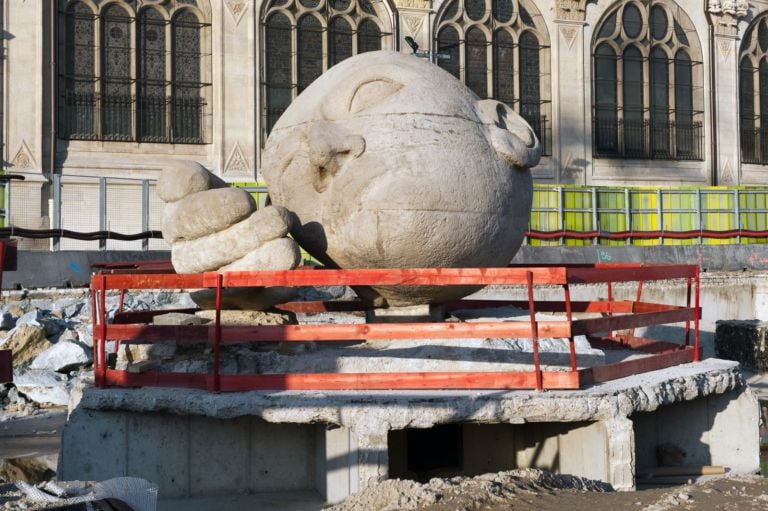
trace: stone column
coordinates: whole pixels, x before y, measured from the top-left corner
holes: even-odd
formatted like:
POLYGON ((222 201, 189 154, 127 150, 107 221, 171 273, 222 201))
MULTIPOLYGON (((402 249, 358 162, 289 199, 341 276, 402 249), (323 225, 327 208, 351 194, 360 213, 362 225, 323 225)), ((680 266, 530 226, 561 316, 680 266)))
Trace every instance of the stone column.
MULTIPOLYGON (((739 62, 739 43, 737 23, 747 12, 747 4, 745 0, 726 1, 710 0, 707 7, 714 34, 714 54, 709 57, 710 65, 714 66, 714 80, 712 93, 716 95, 714 106, 714 123, 711 123, 717 145, 717 153, 713 162, 711 173, 712 184, 725 185, 735 185, 741 182, 740 134, 739 125, 739 93, 738 84, 739 62)), ((704 77, 704 83, 709 83, 709 77, 704 77)))
POLYGON ((632 419, 624 417, 618 417, 604 422, 606 433, 608 456, 608 481, 616 490, 630 490, 635 488, 635 437, 632 419))
POLYGON ((213 72, 214 91, 218 95, 213 122, 214 143, 216 154, 215 161, 222 177, 229 181, 251 181, 256 179, 256 142, 258 138, 257 123, 261 116, 252 114, 258 111, 256 103, 259 74, 256 69, 256 51, 260 51, 261 44, 256 42, 258 35, 258 8, 253 1, 239 0, 224 0, 218 12, 214 12, 213 49, 214 59, 213 72))
POLYGON ((586 169, 590 156, 591 135, 589 106, 590 102, 590 78, 585 76, 585 62, 584 19, 586 0, 556 0, 554 21, 556 29, 552 42, 553 132, 553 156, 556 182, 582 184, 587 183, 586 169))
MULTIPOLYGON (((48 38, 44 36, 48 22, 47 2, 26 2, 22 0, 9 0, 4 3, 2 17, 5 34, 4 48, 5 52, 3 116, 3 142, 5 167, 8 172, 25 174, 26 182, 11 182, 10 218, 14 226, 36 229, 48 228, 47 203, 43 188, 46 182, 44 164, 45 155, 49 152, 46 147, 48 138, 43 136, 45 128, 44 98, 50 94, 46 74, 40 71, 47 65, 45 60, 48 38)), ((19 249, 45 249, 49 241, 20 239, 19 249)))

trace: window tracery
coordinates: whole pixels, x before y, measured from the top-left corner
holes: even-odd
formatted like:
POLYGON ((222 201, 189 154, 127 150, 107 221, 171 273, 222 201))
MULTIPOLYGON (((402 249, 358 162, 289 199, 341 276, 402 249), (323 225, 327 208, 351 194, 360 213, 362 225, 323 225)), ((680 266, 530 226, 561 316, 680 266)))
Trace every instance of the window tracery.
POLYGON ((209 55, 203 49, 209 45, 208 25, 205 21, 211 15, 208 0, 60 0, 60 27, 63 32, 60 61, 64 62, 59 81, 60 136, 67 139, 180 143, 204 143, 206 139, 207 106, 210 94, 207 78, 210 73, 209 55))
POLYGON ((277 120, 294 98, 330 67, 354 55, 370 51, 392 48, 391 27, 383 2, 373 3, 369 0, 271 0, 265 3, 262 19, 262 33, 264 42, 262 95, 264 135, 268 134, 277 120))
POLYGON ((645 158, 690 160, 703 159, 702 92, 701 52, 696 37, 689 37, 695 30, 688 16, 673 2, 640 0, 620 3, 606 14, 598 27, 593 44, 593 137, 595 157, 645 158))
POLYGON ((740 124, 741 158, 743 163, 768 164, 768 16, 763 15, 755 20, 746 32, 742 42, 739 65, 739 114, 740 124))
POLYGON ((512 107, 531 125, 537 135, 546 154, 549 140, 547 122, 550 117, 549 36, 540 14, 534 5, 526 0, 449 0, 438 14, 435 33, 435 48, 438 54, 438 65, 461 80, 481 98, 494 98, 512 107))

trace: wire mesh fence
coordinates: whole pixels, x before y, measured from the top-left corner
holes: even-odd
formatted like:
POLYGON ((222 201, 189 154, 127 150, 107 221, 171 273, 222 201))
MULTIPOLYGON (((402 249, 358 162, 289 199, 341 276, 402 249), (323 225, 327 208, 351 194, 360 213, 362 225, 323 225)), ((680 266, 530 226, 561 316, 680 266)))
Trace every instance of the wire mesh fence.
POLYGON ((37 173, 13 173, 23 178, 1 182, 0 223, 5 235, 21 237, 20 248, 38 250, 168 250, 167 242, 159 238, 163 205, 156 195, 156 180, 90 176, 56 175, 50 177, 37 173))

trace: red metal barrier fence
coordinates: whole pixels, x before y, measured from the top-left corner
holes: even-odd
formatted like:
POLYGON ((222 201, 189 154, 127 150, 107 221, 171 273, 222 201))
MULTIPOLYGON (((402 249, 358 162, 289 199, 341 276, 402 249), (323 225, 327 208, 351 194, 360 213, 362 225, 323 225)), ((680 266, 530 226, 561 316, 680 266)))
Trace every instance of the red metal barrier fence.
MULTIPOLYGON (((212 391, 283 390, 466 389, 576 389, 589 384, 699 360, 699 271, 696 265, 597 264, 589 265, 452 269, 364 269, 352 270, 306 269, 280 271, 185 274, 132 274, 130 270, 111 269, 109 273, 93 274, 91 281, 95 346, 94 369, 98 386, 160 386, 208 389, 212 391), (254 326, 221 326, 221 294, 226 288, 280 286, 327 286, 331 285, 362 286, 474 285, 515 285, 527 288, 527 301, 498 300, 486 301, 461 300, 446 305, 448 310, 510 305, 530 310, 529 321, 427 322, 356 324, 317 324, 254 326), (339 342, 375 340, 490 338, 498 337, 532 338, 534 370, 507 372, 445 372, 220 374, 220 351, 223 344, 250 342, 339 342), (119 312, 113 325, 107 322, 106 295, 109 290, 121 290, 121 302, 126 289, 197 289, 216 289, 216 316, 212 325, 174 326, 151 325, 152 317, 172 311, 119 312), (211 343, 214 368, 211 373, 177 373, 152 370, 137 374, 107 367, 106 341, 115 341, 115 351, 120 343, 141 342, 211 343), (586 335, 594 347, 634 349, 647 357, 581 369, 577 368, 574 336, 586 335), (688 294, 684 306, 641 302, 643 281, 685 279, 688 294), (542 371, 539 356, 540 337, 561 338, 570 345, 570 368, 560 371, 542 371), (676 344, 633 336, 636 327, 685 322, 685 344, 676 344), (606 284, 606 300, 572 301, 570 295, 573 284, 606 284), (564 301, 542 301, 533 299, 536 286, 560 286, 563 292, 564 301), (614 283, 638 282, 636 300, 614 300, 614 283), (536 312, 562 313, 562 317, 544 321, 537 319, 536 312), (575 313, 591 313, 593 317, 573 318, 575 313), (691 323, 693 321, 693 341, 691 346, 691 323)), ((291 302, 278 306, 285 311, 310 312, 363 309, 357 302, 291 302)))

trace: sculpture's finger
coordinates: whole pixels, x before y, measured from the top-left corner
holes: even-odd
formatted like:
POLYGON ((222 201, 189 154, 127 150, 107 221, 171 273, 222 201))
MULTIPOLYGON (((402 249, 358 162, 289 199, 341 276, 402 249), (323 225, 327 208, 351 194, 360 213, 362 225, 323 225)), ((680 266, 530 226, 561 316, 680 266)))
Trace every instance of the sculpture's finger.
POLYGON ((211 173, 196 161, 186 160, 170 161, 163 170, 158 181, 156 191, 161 200, 167 203, 176 202, 192 194, 210 189, 228 187, 227 183, 211 173))
POLYGON ((296 268, 301 261, 301 254, 297 243, 292 238, 280 238, 268 242, 256 249, 252 251, 242 258, 228 265, 221 268, 222 271, 254 271, 263 270, 267 271, 290 270, 296 268))
POLYGON ((256 211, 247 218, 221 231, 192 240, 180 240, 172 244, 172 261, 174 267, 178 273, 197 273, 207 271, 213 271, 247 256, 251 252, 258 249, 267 243, 286 236, 292 227, 292 216, 285 208, 273 206, 256 211))
POLYGON ((162 230, 164 238, 171 243, 181 240, 192 240, 224 230, 252 214, 256 209, 256 205, 251 195, 239 188, 219 188, 194 193, 176 202, 166 204, 163 214, 162 230))

